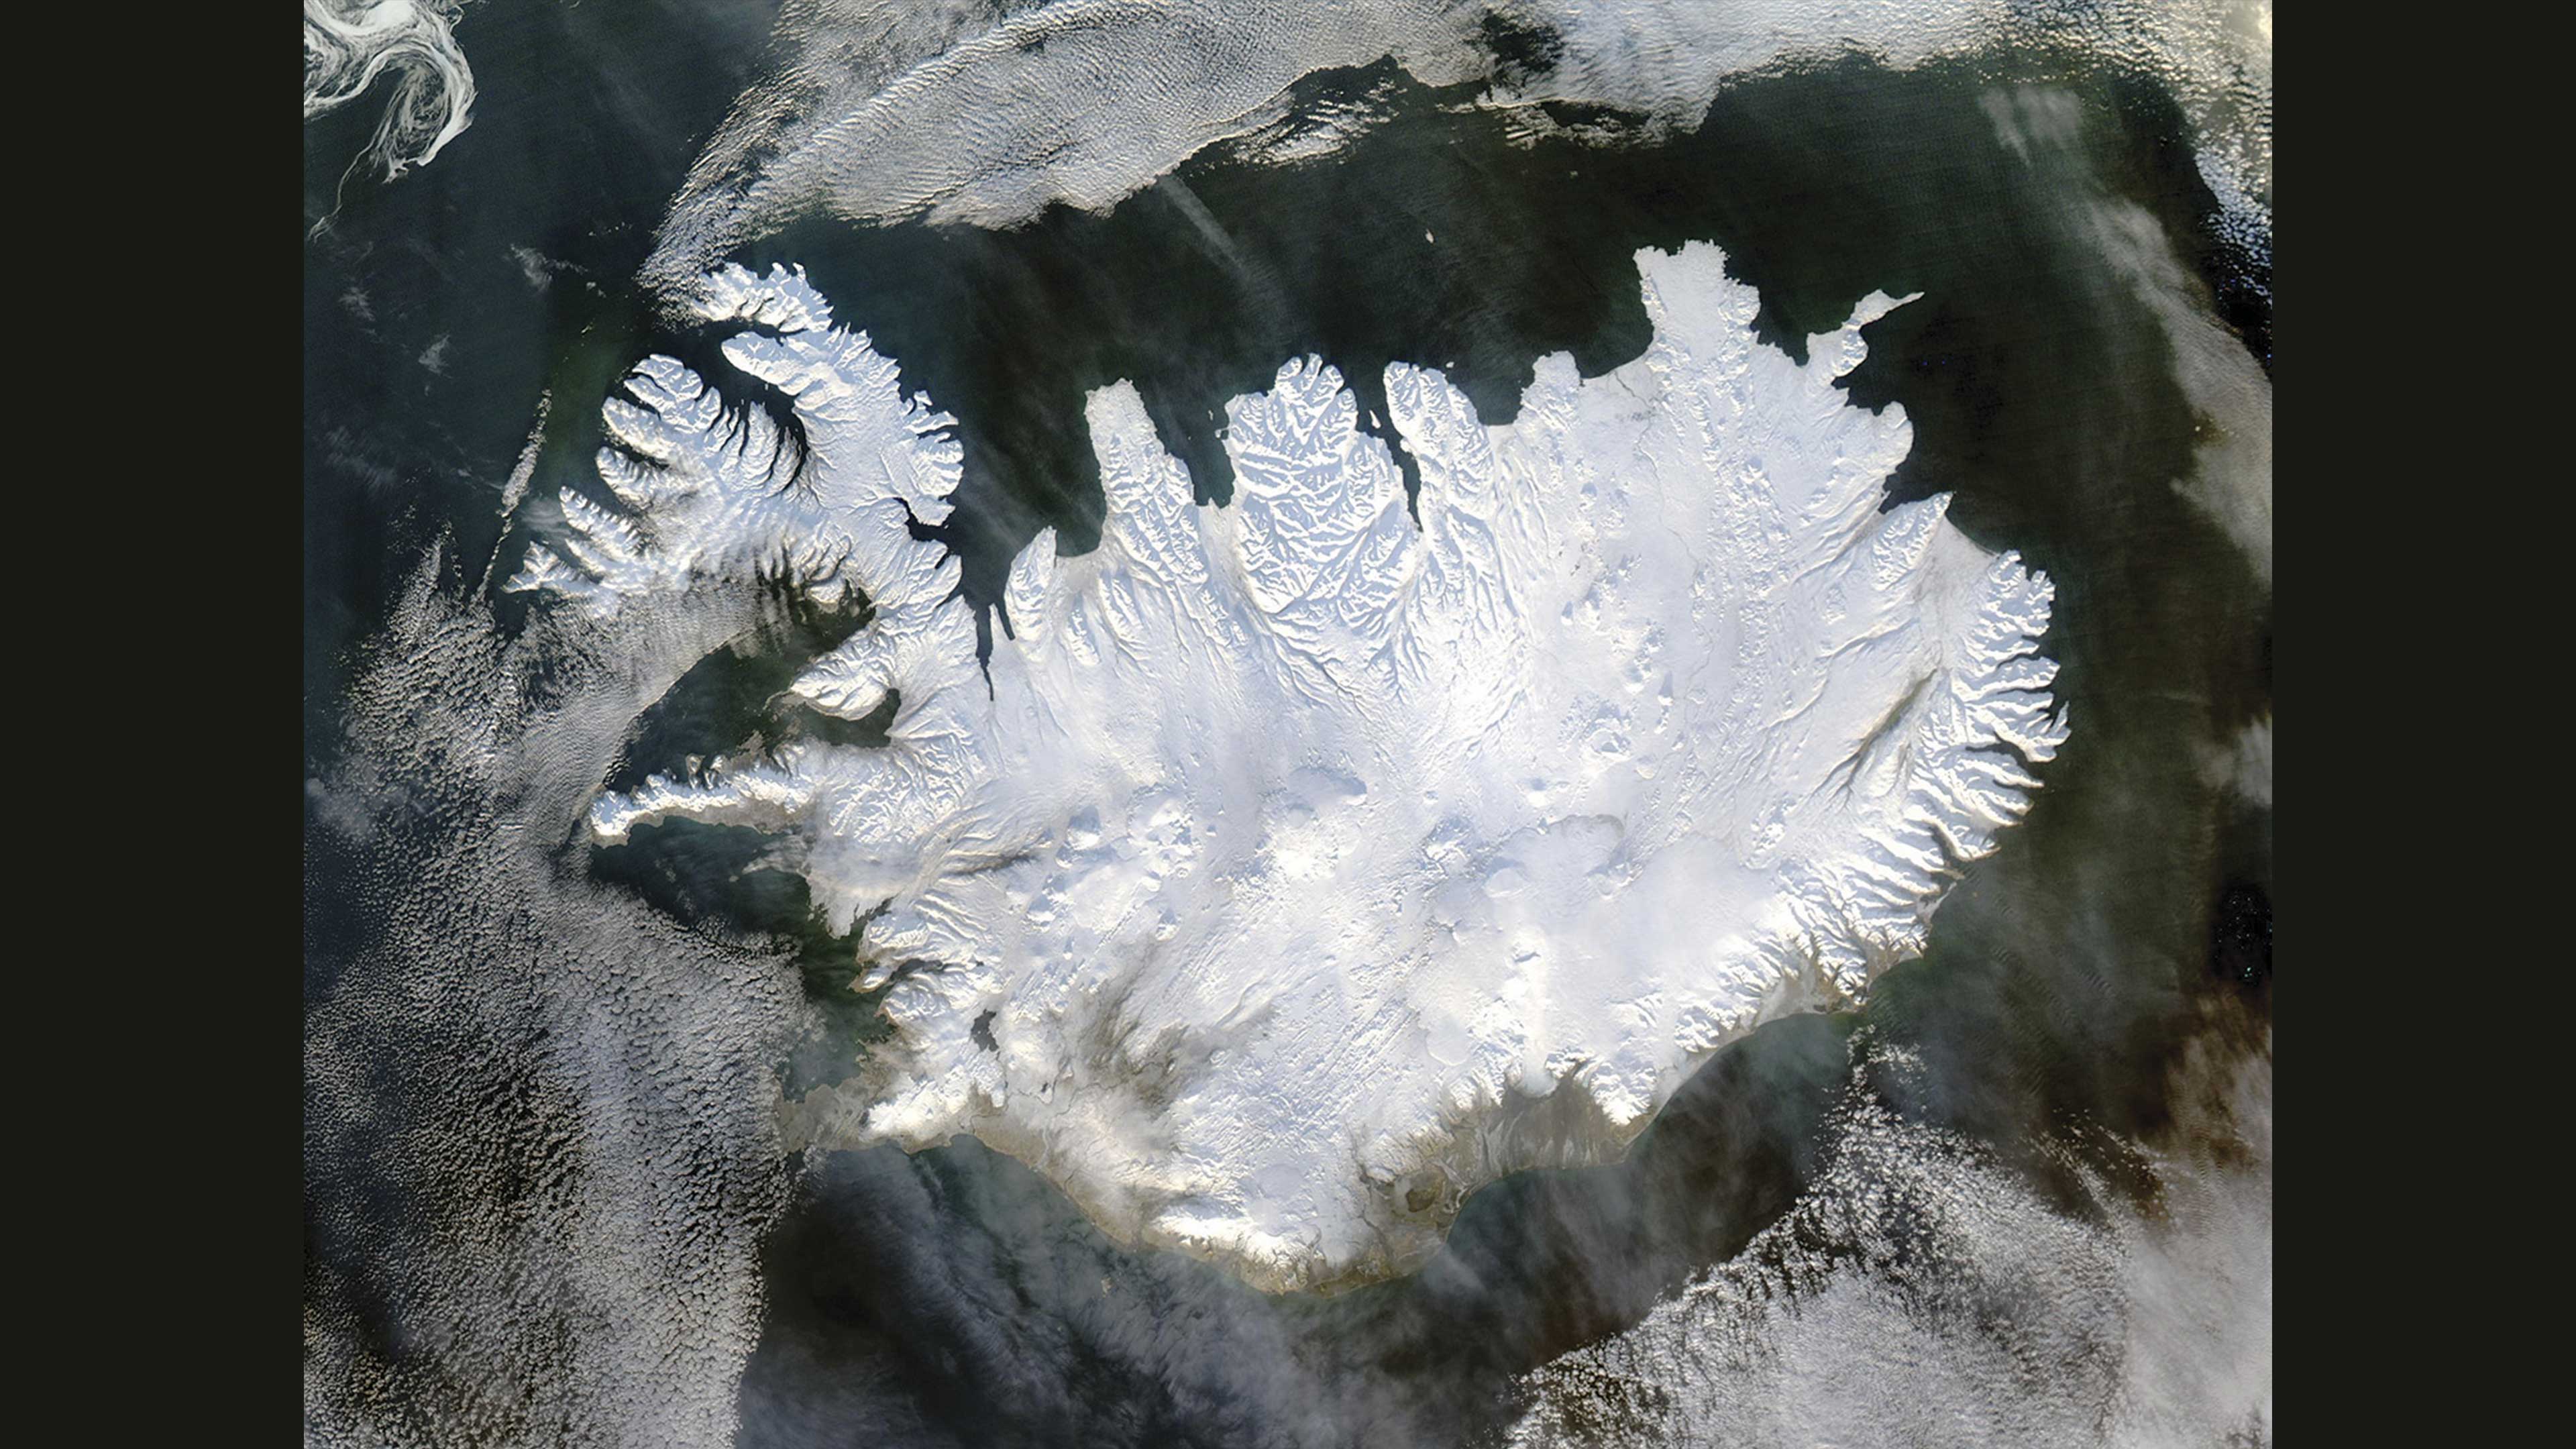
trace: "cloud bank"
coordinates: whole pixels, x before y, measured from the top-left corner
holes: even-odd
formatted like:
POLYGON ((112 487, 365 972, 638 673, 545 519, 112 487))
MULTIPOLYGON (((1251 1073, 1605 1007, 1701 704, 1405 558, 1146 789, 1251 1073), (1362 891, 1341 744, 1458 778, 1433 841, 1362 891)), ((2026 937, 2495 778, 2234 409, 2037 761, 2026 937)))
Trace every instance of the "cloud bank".
MULTIPOLYGON (((1272 128, 1290 113, 1289 87, 1314 72, 1392 59, 1425 85, 1488 82, 1479 103, 1522 111, 1541 130, 1555 125, 1536 107, 1551 101, 1613 107, 1645 118, 1648 134, 1694 126, 1729 80, 1858 49, 1899 68, 1972 52, 2048 53, 2157 76, 2181 101, 2195 128, 2199 162, 2239 239, 2268 256, 2272 146, 2269 0, 2208 0, 2191 5, 1933 0, 1901 5, 1843 0, 1757 0, 1720 6, 1680 0, 1328 3, 1213 5, 1201 0, 1061 0, 1049 5, 966 4, 916 11, 871 0, 818 0, 781 10, 778 72, 748 93, 694 165, 664 224, 644 277, 664 291, 683 292, 730 252, 811 214, 875 223, 914 218, 1008 228, 1052 205, 1106 209, 1211 143, 1272 128)), ((1348 136, 1365 118, 1341 116, 1317 133, 1348 136)))
POLYGON ((2010 1446, 2269 1444, 2272 1436, 2269 1045, 2229 1074, 2213 1111, 2192 1121, 2202 1145, 2176 1152, 2129 1148, 2154 1176, 2156 1196, 2141 1207, 2080 1170, 2081 1202, 2050 1202, 1976 1143, 1894 1112, 1870 1084, 1871 1072, 1916 1070, 1903 1053, 1881 1049, 1857 1071, 1835 1124, 1831 1162, 1791 1212, 1633 1329, 1567 1355, 1524 1380, 1531 1406, 1508 1438, 1519 1449, 1871 1444, 2010 1446))

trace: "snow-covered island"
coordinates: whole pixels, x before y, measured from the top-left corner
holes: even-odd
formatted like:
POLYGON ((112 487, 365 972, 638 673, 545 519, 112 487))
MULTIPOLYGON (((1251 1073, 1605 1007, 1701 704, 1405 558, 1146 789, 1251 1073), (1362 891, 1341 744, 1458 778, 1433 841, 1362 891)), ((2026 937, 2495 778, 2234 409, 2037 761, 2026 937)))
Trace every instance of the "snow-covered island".
POLYGON ((1328 362, 1299 358, 1227 411, 1234 501, 1203 507, 1126 384, 1092 394, 1087 419, 1108 497, 1102 545, 1065 558, 1045 533, 1016 560, 987 668, 953 560, 905 526, 945 517, 962 456, 950 425, 795 272, 718 271, 698 300, 734 365, 792 395, 811 449, 801 481, 782 488, 765 417, 729 418, 706 383, 669 358, 649 359, 608 415, 601 474, 625 512, 564 496, 565 528, 513 583, 561 598, 610 632, 639 597, 675 601, 707 579, 786 571, 826 602, 864 592, 874 619, 791 686, 815 710, 855 721, 899 694, 887 748, 804 742, 598 799, 590 829, 605 844, 670 818, 759 827, 782 837, 898 1028, 848 1090, 823 1090, 790 1108, 791 1143, 925 1147, 968 1132, 1048 1176, 1114 1235, 1219 1260, 1265 1290, 1330 1289, 1408 1271, 1435 1249, 1465 1194, 1511 1170, 1614 1158, 1698 1063, 1769 1016, 1842 1002, 1919 948, 1941 892, 2023 811, 2067 725, 2050 707, 2049 582, 1961 537, 1937 498, 1880 512, 1884 481, 1910 446, 1902 415, 1855 408, 1833 383, 1864 355, 1858 329, 1899 302, 1874 294, 1801 365, 1754 337, 1755 296, 1700 244, 1637 256, 1655 341, 1635 362, 1587 380, 1563 354, 1542 360, 1515 422, 1489 428, 1437 370, 1389 367, 1390 421, 1421 466, 1418 523, 1394 463, 1328 362))

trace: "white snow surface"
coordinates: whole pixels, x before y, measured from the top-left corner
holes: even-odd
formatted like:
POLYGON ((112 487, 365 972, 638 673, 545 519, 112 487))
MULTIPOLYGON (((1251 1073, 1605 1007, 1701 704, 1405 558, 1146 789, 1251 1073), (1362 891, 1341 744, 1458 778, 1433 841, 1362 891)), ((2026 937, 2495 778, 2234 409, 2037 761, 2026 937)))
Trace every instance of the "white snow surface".
POLYGON ((2051 713, 2047 578, 1975 546, 1944 521, 1946 497, 1878 510, 1911 432, 1899 409, 1860 410, 1832 383, 1864 356, 1858 329, 1899 302, 1874 294, 1800 366, 1752 334, 1757 298, 1706 244, 1637 255, 1655 341, 1628 366, 1584 380, 1564 354, 1542 359, 1514 424, 1488 428, 1437 370, 1389 366, 1391 420, 1422 467, 1418 524, 1384 444, 1362 433, 1341 373, 1314 357, 1287 362, 1270 391, 1228 405, 1234 502, 1203 507, 1126 383, 1088 399, 1108 511, 1099 548, 1063 558, 1043 533, 1015 561, 986 676, 954 562, 903 525, 944 516, 961 457, 946 416, 900 394, 894 365, 842 328, 800 272, 719 270, 698 290, 707 318, 757 323, 725 344, 733 364, 793 395, 813 451, 802 483, 781 487, 761 416, 730 444, 714 392, 675 361, 652 359, 608 426, 637 456, 603 453, 601 474, 632 516, 565 496, 568 536, 516 578, 611 621, 635 598, 783 568, 825 600, 863 589, 874 619, 790 686, 813 709, 858 720, 898 691, 887 748, 801 742, 597 800, 591 830, 605 844, 669 818, 760 827, 787 838, 836 929, 859 923, 858 957, 898 1034, 826 1140, 929 1146, 967 1131, 1045 1173, 1113 1233, 1221 1261, 1264 1289, 1331 1288, 1407 1270, 1432 1251, 1465 1192, 1512 1169, 1614 1156, 1701 1059, 1768 1016, 1843 999, 1919 948, 1939 894, 2024 809, 2067 724, 2051 713))

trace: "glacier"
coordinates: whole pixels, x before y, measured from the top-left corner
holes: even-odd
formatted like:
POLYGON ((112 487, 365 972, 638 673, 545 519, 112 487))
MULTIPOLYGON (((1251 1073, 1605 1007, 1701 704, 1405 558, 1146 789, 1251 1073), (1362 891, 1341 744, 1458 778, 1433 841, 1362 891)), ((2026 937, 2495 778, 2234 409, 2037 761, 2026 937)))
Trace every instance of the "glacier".
POLYGON ((510 583, 580 614, 609 641, 640 601, 654 614, 712 584, 782 578, 824 603, 867 602, 870 621, 792 682, 797 703, 851 721, 894 707, 881 749, 799 738, 596 798, 587 830, 608 847, 666 820, 772 831, 896 1030, 850 1082, 790 1105, 792 1142, 927 1148, 966 1132, 1036 1168, 1118 1237, 1216 1260, 1265 1290, 1331 1290, 1411 1270, 1436 1249, 1466 1194, 1509 1171, 1613 1158, 1702 1060, 1769 1017, 1848 1002, 1921 945, 1941 893, 2022 814, 2068 730, 2040 644, 2053 594, 2048 579, 1963 537, 1937 497, 1881 511, 1885 483, 1912 440, 1901 410, 1855 408, 1835 383, 1866 355, 1860 329, 1904 301, 1873 293, 1801 363, 1755 337, 1756 298, 1708 244, 1636 256, 1654 340, 1634 362, 1587 379, 1563 353, 1541 360, 1513 423, 1489 427, 1437 370, 1396 363, 1384 375, 1392 425, 1421 468, 1416 499, 1327 359, 1288 359, 1270 389, 1227 408, 1233 500, 1204 506, 1127 383, 1092 392, 1085 413, 1107 500, 1100 547, 1066 557, 1043 532, 1015 560, 986 660, 954 557, 909 527, 946 518, 961 471, 957 421, 917 395, 797 270, 718 268, 690 296, 731 365, 793 397, 807 463, 787 478, 776 426, 669 358, 647 358, 605 410, 604 502, 565 492, 563 523, 510 583))

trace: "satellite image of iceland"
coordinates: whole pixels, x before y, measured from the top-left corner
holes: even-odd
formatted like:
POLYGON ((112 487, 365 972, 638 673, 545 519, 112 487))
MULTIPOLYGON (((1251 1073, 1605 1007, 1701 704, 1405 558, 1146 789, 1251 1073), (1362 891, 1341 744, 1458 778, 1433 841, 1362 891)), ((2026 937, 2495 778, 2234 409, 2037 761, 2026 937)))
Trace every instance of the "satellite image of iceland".
POLYGON ((2271 0, 304 0, 302 1407, 308 1445, 1222 1446, 2268 1446, 2272 1444, 2271 0))

